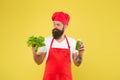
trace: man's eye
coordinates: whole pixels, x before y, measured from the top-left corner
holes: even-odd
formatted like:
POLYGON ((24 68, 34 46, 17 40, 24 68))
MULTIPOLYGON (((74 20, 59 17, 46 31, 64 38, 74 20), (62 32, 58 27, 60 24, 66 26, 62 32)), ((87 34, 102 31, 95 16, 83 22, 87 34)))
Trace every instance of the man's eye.
POLYGON ((57 26, 60 26, 60 24, 57 24, 57 26))

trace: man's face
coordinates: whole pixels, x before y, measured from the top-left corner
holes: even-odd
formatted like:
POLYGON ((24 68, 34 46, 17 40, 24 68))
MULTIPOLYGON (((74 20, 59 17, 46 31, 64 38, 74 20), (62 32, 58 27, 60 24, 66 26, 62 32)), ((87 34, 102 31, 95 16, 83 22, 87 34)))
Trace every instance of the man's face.
POLYGON ((58 21, 54 21, 54 23, 53 21, 54 27, 52 31, 52 34, 55 39, 59 39, 62 35, 64 32, 64 24, 58 21))

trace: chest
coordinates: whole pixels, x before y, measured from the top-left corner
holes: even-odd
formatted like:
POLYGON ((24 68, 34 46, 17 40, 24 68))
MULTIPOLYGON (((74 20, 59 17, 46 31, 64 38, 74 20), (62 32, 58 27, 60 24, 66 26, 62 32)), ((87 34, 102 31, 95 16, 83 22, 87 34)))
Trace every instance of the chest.
POLYGON ((61 41, 63 42, 57 42, 55 39, 52 44, 52 48, 61 48, 68 49, 68 44, 67 44, 66 40, 61 41))

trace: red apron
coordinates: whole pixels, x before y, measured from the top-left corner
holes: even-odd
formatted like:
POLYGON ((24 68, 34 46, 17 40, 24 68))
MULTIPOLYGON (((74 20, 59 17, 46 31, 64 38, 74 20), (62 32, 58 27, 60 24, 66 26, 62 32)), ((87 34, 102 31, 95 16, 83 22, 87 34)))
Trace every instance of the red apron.
POLYGON ((66 40, 68 45, 68 49, 58 48, 52 48, 52 45, 54 40, 53 38, 50 46, 50 48, 48 58, 46 62, 46 66, 44 75, 43 80, 72 80, 71 67, 70 52, 70 48, 67 37, 66 40))

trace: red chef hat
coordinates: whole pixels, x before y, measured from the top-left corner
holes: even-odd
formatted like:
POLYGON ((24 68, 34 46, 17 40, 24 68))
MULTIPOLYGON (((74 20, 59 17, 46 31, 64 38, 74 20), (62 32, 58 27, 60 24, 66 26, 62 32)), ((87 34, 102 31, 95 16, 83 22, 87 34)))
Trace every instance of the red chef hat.
POLYGON ((52 21, 59 21, 63 23, 64 24, 68 25, 69 19, 70 21, 70 17, 67 13, 61 12, 55 12, 52 16, 52 21))

